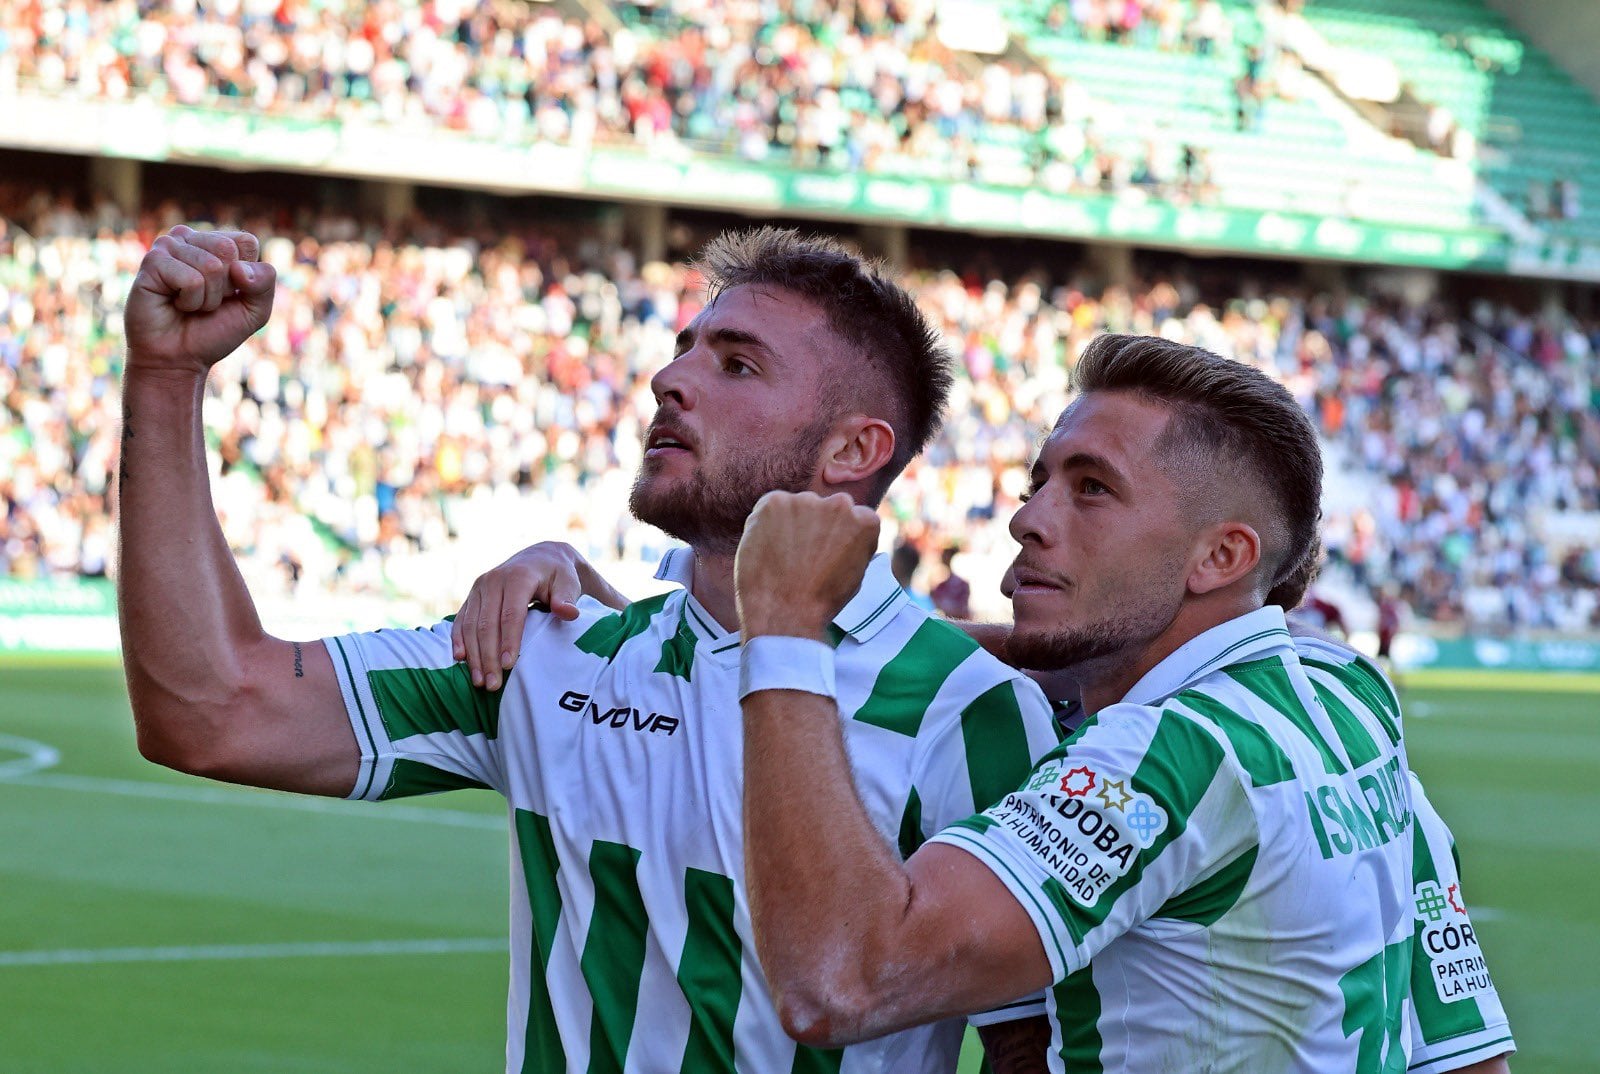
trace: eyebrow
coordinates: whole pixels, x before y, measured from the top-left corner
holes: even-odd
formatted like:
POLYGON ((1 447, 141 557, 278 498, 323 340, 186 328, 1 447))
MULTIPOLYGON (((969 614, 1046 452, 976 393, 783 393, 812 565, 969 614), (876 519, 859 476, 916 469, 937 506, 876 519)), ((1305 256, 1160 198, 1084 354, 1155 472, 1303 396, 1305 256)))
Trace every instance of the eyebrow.
POLYGON ((1069 456, 1061 465, 1062 470, 1089 468, 1099 470, 1105 473, 1114 481, 1120 484, 1126 482, 1126 476, 1106 457, 1092 453, 1079 451, 1069 456))
MULTIPOLYGON (((1129 478, 1104 455, 1094 455, 1093 451, 1074 451, 1055 468, 1063 472, 1079 469, 1092 469, 1106 475, 1116 485, 1125 485, 1129 478)), ((1029 474, 1035 489, 1050 479, 1050 473, 1041 460, 1036 462, 1029 474)))
MULTIPOLYGON (((745 330, 729 327, 723 327, 710 330, 705 340, 712 345, 741 345, 758 350, 767 356, 776 357, 776 352, 759 337, 745 330)), ((687 326, 676 335, 675 352, 681 354, 694 344, 696 334, 692 326, 687 326)))

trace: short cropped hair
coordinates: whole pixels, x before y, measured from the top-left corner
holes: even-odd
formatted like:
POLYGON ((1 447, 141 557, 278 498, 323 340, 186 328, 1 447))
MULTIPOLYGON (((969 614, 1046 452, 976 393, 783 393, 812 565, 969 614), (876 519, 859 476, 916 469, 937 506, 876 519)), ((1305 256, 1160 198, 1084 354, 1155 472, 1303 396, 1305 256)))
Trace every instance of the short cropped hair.
POLYGON ((1150 336, 1106 334, 1091 341, 1074 370, 1074 384, 1080 392, 1119 391, 1131 392, 1169 408, 1173 415, 1157 446, 1167 455, 1181 459, 1200 454, 1207 471, 1222 479, 1237 467, 1268 495, 1284 529, 1284 546, 1274 562, 1265 563, 1269 575, 1267 602, 1290 608, 1300 602, 1317 566, 1323 468, 1318 436, 1307 414, 1284 387, 1256 369, 1197 347, 1150 336))
POLYGON ((939 428, 952 382, 951 359, 938 334, 907 292, 890 279, 881 265, 858 256, 833 238, 768 226, 720 234, 701 251, 694 265, 706 278, 709 299, 736 286, 776 287, 805 298, 823 311, 830 329, 884 379, 893 413, 888 417, 896 438, 893 456, 874 482, 875 498, 880 498, 909 462, 926 447, 939 428))

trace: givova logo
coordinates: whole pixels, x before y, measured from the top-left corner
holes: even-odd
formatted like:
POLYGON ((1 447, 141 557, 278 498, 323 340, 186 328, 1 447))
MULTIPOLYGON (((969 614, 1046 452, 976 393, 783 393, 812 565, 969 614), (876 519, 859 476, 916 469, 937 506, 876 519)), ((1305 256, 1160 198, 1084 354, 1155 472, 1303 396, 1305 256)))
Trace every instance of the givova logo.
POLYGON ((558 701, 559 707, 568 712, 585 714, 593 725, 644 733, 673 735, 681 724, 680 718, 672 715, 643 710, 626 705, 603 708, 587 694, 575 691, 566 691, 558 701))

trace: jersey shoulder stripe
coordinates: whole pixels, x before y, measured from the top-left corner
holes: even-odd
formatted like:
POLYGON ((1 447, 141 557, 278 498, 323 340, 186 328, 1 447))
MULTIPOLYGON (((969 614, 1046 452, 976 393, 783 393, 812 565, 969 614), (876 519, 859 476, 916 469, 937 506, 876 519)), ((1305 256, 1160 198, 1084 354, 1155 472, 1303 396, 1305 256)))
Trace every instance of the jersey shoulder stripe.
POLYGON ((853 719, 912 737, 917 735, 932 703, 949 677, 978 647, 976 642, 956 628, 933 618, 925 618, 897 653, 883 663, 867 699, 853 714, 853 719))

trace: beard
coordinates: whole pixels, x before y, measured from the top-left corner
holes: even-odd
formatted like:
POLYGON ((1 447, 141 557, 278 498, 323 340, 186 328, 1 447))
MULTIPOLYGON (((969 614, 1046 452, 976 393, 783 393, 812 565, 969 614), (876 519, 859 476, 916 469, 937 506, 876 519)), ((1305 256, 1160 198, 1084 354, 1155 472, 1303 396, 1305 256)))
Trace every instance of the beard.
POLYGON ((1120 654, 1135 651, 1161 634, 1172 624, 1181 607, 1181 598, 1164 601, 1154 601, 1081 627, 1056 630, 1013 631, 1007 640, 1005 649, 1008 662, 1018 667, 1041 671, 1081 669, 1120 654))
POLYGON ((652 478, 652 460, 646 459, 632 488, 629 504, 632 515, 707 555, 732 555, 737 549, 747 519, 762 496, 771 491, 800 492, 810 488, 818 470, 820 449, 831 427, 831 420, 823 420, 801 431, 794 439, 763 456, 749 455, 717 466, 703 465, 688 479, 670 484, 652 478))

